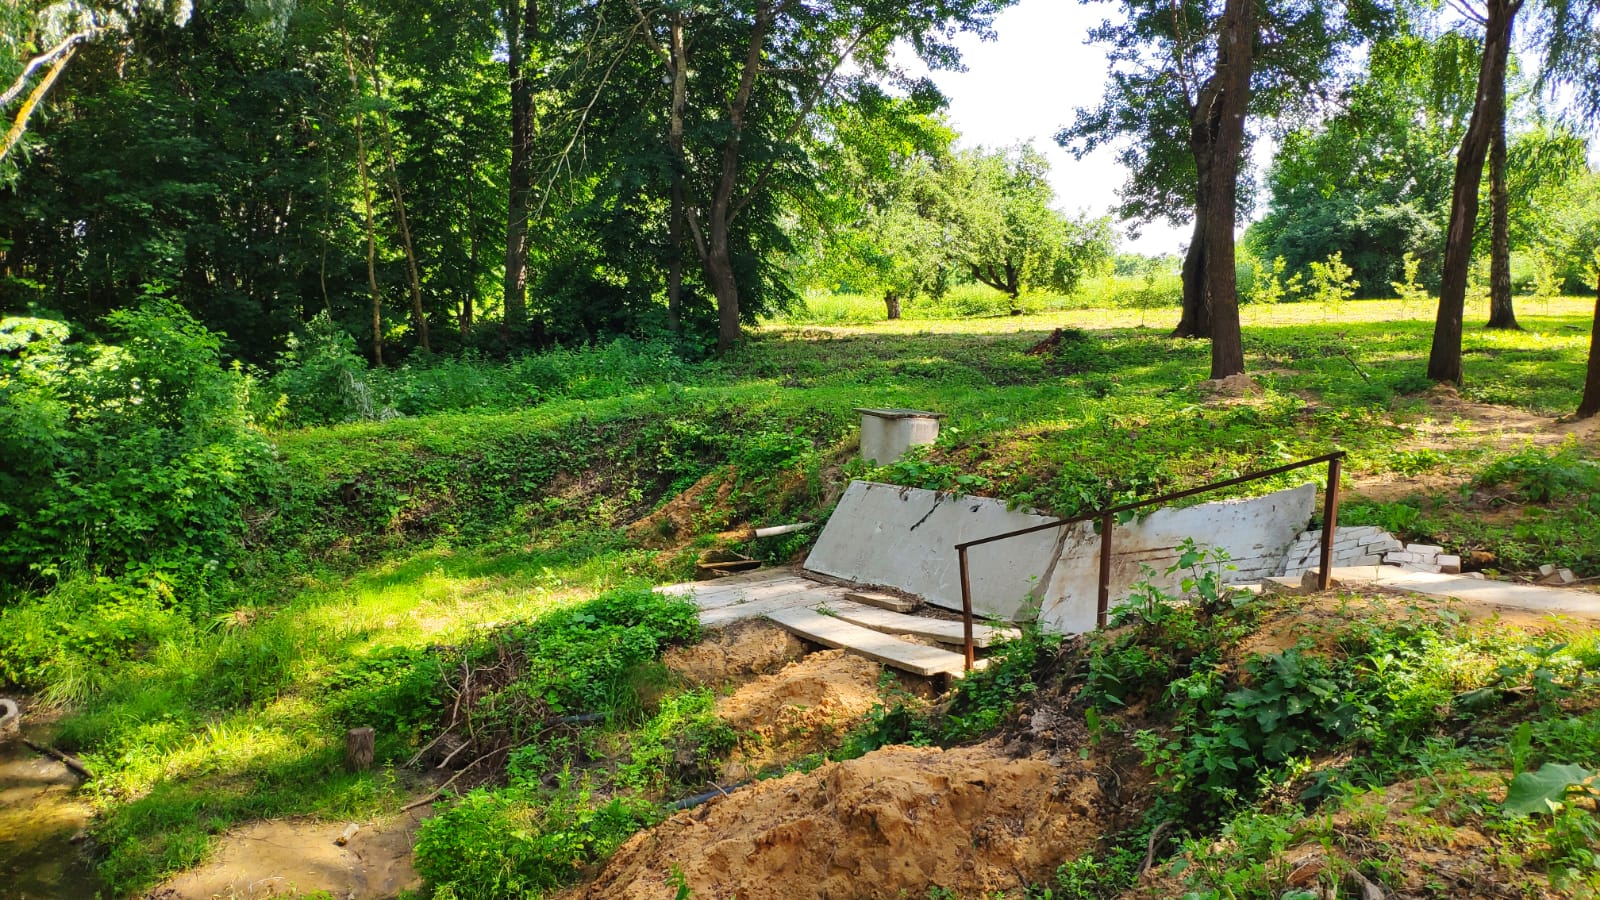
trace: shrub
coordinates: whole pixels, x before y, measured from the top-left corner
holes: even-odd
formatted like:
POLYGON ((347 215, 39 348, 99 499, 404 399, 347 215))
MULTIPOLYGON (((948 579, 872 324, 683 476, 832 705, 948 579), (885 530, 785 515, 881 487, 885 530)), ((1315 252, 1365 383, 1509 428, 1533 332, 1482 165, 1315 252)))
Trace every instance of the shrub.
POLYGON ((7 319, 0 323, 0 570, 18 580, 28 575, 49 582, 76 570, 118 576, 135 562, 199 581, 232 555, 240 528, 240 504, 272 457, 268 443, 253 425, 247 406, 247 382, 241 374, 221 367, 218 339, 177 306, 151 293, 139 308, 112 313, 107 319, 121 345, 70 344, 66 327, 38 320, 7 319))

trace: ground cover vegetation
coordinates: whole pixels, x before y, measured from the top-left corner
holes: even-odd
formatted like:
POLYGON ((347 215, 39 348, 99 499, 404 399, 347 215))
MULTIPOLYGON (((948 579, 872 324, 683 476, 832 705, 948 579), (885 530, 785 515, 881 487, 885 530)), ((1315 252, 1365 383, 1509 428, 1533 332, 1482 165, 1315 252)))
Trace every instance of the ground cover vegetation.
MULTIPOLYGON (((988 32, 1005 0, 904 3, 287 3, 127 4, 68 0, 0 10, 0 312, 0 682, 61 713, 56 741, 93 769, 93 854, 109 895, 133 895, 202 860, 231 826, 261 818, 383 816, 429 806, 415 861, 435 898, 539 896, 602 873, 611 854, 712 787, 804 774, 895 747, 1005 747, 1083 761, 1111 791, 1092 850, 1014 878, 1013 897, 1313 897, 1375 885, 1411 896, 1592 895, 1597 884, 1593 633, 1567 622, 1482 623, 1476 612, 1360 596, 1266 601, 1225 592, 1197 547, 1193 602, 1137 591, 1107 633, 1065 641, 1030 632, 949 693, 866 673, 867 687, 797 719, 730 712, 748 678, 692 677, 672 661, 703 637, 690 607, 647 588, 690 577, 697 552, 719 543, 778 564, 804 552, 808 534, 749 543, 737 528, 822 520, 849 477, 975 493, 1065 516, 1342 448, 1350 453, 1344 519, 1461 550, 1471 568, 1511 578, 1551 563, 1600 578, 1595 427, 1600 388, 1600 193, 1584 134, 1594 120, 1594 4, 1381 5, 1123 2, 1092 36, 1116 60, 1102 105, 1078 113, 1057 139, 1078 152, 1113 146, 1131 173, 1118 216, 1194 226, 1182 257, 1117 253, 1110 219, 1064 213, 1036 149, 966 147, 941 116, 943 97, 903 68, 906 51, 934 69, 958 66, 957 35, 988 32), (880 468, 852 458, 855 406, 930 408, 948 415, 939 442, 880 468), (343 769, 343 730, 376 729, 375 768, 343 769), (1279 147, 1258 189, 1242 151, 1270 133, 1279 147), (1254 203, 1263 213, 1235 247, 1235 223, 1254 203)), ((677 870, 655 873, 684 898, 694 889, 677 870)))

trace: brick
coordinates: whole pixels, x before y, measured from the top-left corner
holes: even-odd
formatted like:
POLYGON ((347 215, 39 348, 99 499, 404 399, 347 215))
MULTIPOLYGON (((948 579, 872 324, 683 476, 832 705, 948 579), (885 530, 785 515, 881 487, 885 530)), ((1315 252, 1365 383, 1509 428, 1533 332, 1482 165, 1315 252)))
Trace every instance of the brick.
POLYGON ((1384 558, 1385 562, 1396 565, 1406 564, 1420 562, 1422 558, 1417 554, 1407 551, 1393 551, 1385 554, 1384 558))
POLYGON ((1548 576, 1555 575, 1557 571, 1557 567, 1551 564, 1540 565, 1538 572, 1542 576, 1548 576))
POLYGON ((1406 550, 1410 552, 1421 554, 1437 556, 1443 552, 1443 548, 1435 545, 1411 544, 1406 546, 1406 550))
POLYGON ((1437 559, 1437 564, 1443 572, 1451 574, 1458 574, 1461 570, 1461 558, 1456 555, 1440 555, 1437 559))

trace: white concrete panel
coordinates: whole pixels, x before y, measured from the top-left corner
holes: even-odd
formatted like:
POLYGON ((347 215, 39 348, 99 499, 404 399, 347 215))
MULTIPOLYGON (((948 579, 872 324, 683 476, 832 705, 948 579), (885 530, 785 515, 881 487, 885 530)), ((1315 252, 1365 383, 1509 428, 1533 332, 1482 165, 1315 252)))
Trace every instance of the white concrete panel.
MULTIPOLYGON (((1165 573, 1179 559, 1178 547, 1190 536, 1203 547, 1216 547, 1227 551, 1236 570, 1224 571, 1224 581, 1231 583, 1255 582, 1276 573, 1290 545, 1310 521, 1315 502, 1315 485, 1309 484, 1256 498, 1208 503, 1180 509, 1164 508, 1114 529, 1110 598, 1113 607, 1128 595, 1131 585, 1146 577, 1144 566, 1154 570, 1150 582, 1173 594, 1181 593, 1181 580, 1188 572, 1165 573)), ((1098 587, 1100 537, 1087 522, 1070 528, 1062 541, 1060 556, 1045 591, 1039 620, 1050 630, 1074 634, 1095 628, 1098 587)))
MULTIPOLYGON (((959 570, 954 544, 1050 521, 1045 517, 1010 511, 997 500, 861 481, 851 482, 806 561, 807 570, 861 584, 888 586, 921 596, 927 602, 950 609, 961 609, 959 570)), ((1032 617, 1030 601, 1047 581, 1050 564, 1055 557, 1057 530, 1053 529, 970 550, 971 576, 975 611, 982 616, 1014 620, 1032 617)))

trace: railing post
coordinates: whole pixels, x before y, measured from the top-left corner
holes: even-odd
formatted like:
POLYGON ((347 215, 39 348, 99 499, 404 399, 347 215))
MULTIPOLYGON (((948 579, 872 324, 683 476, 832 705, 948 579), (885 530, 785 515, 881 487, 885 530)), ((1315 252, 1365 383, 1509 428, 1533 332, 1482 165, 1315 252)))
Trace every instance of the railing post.
POLYGON ((1110 591, 1112 548, 1112 532, 1115 520, 1114 514, 1106 513, 1101 520, 1101 536, 1098 581, 1096 628, 1103 628, 1107 625, 1110 591))
POLYGON ((966 547, 958 547, 958 556, 963 613, 963 642, 965 662, 964 669, 968 673, 974 669, 975 659, 973 610, 969 575, 968 552, 966 547))
POLYGON ((1342 457, 1336 456, 1329 460, 1327 485, 1325 495, 1318 589, 1324 591, 1330 587, 1333 556, 1333 546, 1337 524, 1340 483, 1342 468, 1342 457))

